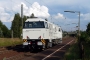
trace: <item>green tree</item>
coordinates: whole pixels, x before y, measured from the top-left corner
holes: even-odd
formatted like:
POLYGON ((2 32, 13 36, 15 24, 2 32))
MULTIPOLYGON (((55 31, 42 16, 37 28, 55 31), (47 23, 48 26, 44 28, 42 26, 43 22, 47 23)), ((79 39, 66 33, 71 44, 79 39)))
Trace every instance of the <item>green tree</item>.
POLYGON ((90 34, 90 23, 88 23, 86 31, 89 36, 90 34))
POLYGON ((20 35, 19 36, 20 32, 20 27, 21 23, 20 19, 21 21, 20 16, 18 12, 17 15, 16 13, 12 22, 11 30, 13 30, 13 37, 18 38, 20 35))
POLYGON ((26 21, 27 17, 28 16, 24 16, 23 19, 23 23, 26 21))
POLYGON ((10 38, 10 31, 0 20, 0 37, 10 38))
POLYGON ((0 28, 3 24, 0 19, 0 28))
POLYGON ((3 25, 0 19, 0 37, 2 37, 2 25, 3 25))
MULTIPOLYGON (((17 13, 17 15, 16 13, 12 22, 11 29, 12 31, 13 29, 13 37, 16 38, 20 38, 21 37, 22 29, 22 21, 19 13, 17 13)), ((24 22, 27 18, 25 15, 23 18, 23 24, 24 22)))
POLYGON ((9 38, 11 37, 10 33, 10 29, 9 31, 8 29, 4 24, 2 27, 2 32, 3 34, 2 35, 6 38, 10 37, 9 38))
MULTIPOLYGON (((16 13, 12 22, 11 28, 11 32, 13 29, 13 37, 16 38, 20 38, 21 37, 22 29, 22 20, 19 13, 17 13, 17 15, 16 13)), ((33 13, 32 13, 30 17, 26 16, 23 16, 23 24, 24 26, 24 22, 28 19, 26 18, 38 18, 36 17, 35 17, 33 13)))

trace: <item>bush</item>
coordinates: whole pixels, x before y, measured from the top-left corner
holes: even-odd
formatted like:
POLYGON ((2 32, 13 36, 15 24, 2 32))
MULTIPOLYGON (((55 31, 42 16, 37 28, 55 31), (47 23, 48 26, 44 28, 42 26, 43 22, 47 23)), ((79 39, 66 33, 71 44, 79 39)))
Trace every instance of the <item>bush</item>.
POLYGON ((80 59, 79 56, 79 48, 77 43, 76 43, 72 45, 69 49, 65 55, 64 60, 71 60, 80 59))
POLYGON ((84 57, 82 57, 86 60, 86 59, 90 59, 90 37, 89 33, 85 32, 82 32, 80 38, 80 40, 82 43, 84 51, 84 57))
POLYGON ((84 43, 90 43, 90 37, 86 32, 82 32, 80 37, 80 41, 84 43))

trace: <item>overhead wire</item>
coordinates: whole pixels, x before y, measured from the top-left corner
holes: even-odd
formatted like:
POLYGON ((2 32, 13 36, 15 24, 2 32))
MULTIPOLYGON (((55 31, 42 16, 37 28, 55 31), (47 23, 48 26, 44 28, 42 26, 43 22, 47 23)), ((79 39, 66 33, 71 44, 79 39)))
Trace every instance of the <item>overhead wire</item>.
MULTIPOLYGON (((47 5, 48 4, 44 2, 46 1, 41 0, 39 1, 45 4, 49 7, 49 9, 56 13, 57 15, 57 12, 53 10, 50 6, 47 5)), ((51 15, 51 21, 53 17, 51 15)), ((61 22, 57 20, 57 21, 61 23, 61 22)), ((53 19, 53 21, 54 21, 54 20, 53 19)), ((59 24, 58 23, 58 25, 59 25, 59 24)))
MULTIPOLYGON (((31 5, 33 4, 26 0, 23 0, 25 1, 31 5)), ((54 17, 50 16, 51 17, 51 21, 53 24, 54 22, 52 22, 52 19, 54 17)), ((49 6, 47 5, 52 11, 54 11, 56 13, 53 9, 50 8, 49 6)), ((34 6, 36 8, 40 10, 39 8, 37 8, 36 6, 34 6)), ((41 10, 44 13, 46 14, 47 13, 41 10)), ((43 1, 46 4, 43 0, 40 0, 40 1, 43 1)), ((58 24, 58 25, 60 25, 58 24)), ((54 21, 54 20, 53 20, 54 21)), ((59 21, 58 21, 59 22, 59 21)), ((60 23, 61 23, 61 22, 60 23)))
POLYGON ((49 8, 50 9, 54 12, 56 13, 58 12, 56 12, 51 8, 49 7, 51 6, 49 6, 42 0, 39 0, 42 2, 43 1, 43 3, 47 5, 49 8))
POLYGON ((12 0, 11 0, 12 4, 11 2, 11 11, 15 13, 17 13, 13 10, 13 6, 12 8, 13 5, 13 2, 17 4, 17 3, 12 0))
MULTIPOLYGON (((47 13, 41 10, 35 6, 33 7, 35 7, 39 10, 46 14, 47 16, 47 13)), ((31 3, 26 0, 25 1, 31 5, 33 5, 31 3)))
MULTIPOLYGON (((47 5, 48 4, 44 2, 46 1, 41 0, 39 1, 43 3, 48 6, 50 10, 51 10, 57 14, 57 12, 53 10, 50 6, 47 5)), ((25 1, 31 5, 33 5, 31 3, 26 0, 25 1)), ((51 22, 52 22, 52 20, 55 21, 55 20, 52 19, 52 18, 54 17, 50 16, 51 17, 51 22)), ((61 23, 60 21, 56 20, 56 21, 57 21, 61 23)), ((43 10, 42 12, 44 12, 46 14, 43 10)), ((35 7, 38 9, 36 6, 35 7)), ((60 25, 59 23, 58 25, 60 25)), ((66 18, 65 17, 65 19, 66 19, 66 18)))

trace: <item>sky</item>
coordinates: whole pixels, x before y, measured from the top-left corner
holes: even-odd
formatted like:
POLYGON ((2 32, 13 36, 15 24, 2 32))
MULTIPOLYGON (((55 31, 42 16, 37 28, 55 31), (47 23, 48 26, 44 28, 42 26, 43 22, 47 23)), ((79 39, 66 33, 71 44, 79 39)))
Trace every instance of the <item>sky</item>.
POLYGON ((20 13, 21 15, 21 4, 23 4, 23 14, 27 16, 30 16, 33 12, 35 16, 41 18, 47 18, 48 20, 49 21, 60 26, 61 26, 61 28, 65 31, 74 31, 78 29, 76 26, 78 26, 79 17, 79 13, 77 12, 80 12, 80 30, 86 30, 87 28, 87 26, 90 21, 90 0, 0 0, 0 19, 3 23, 4 24, 8 27, 9 30, 11 27, 11 23, 13 20, 14 16, 16 13, 20 13), (63 11, 73 11, 76 13, 65 12, 63 11))

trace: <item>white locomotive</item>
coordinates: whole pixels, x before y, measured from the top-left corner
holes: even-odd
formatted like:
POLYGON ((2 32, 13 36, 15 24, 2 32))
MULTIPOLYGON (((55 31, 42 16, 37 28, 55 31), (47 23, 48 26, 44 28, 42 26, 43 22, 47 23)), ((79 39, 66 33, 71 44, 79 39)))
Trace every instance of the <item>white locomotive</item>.
POLYGON ((61 27, 58 26, 54 24, 47 21, 47 20, 40 18, 31 18, 27 19, 24 23, 23 32, 23 42, 24 40, 23 45, 25 48, 27 46, 31 49, 43 49, 51 47, 55 44, 62 43, 62 31, 61 27))

